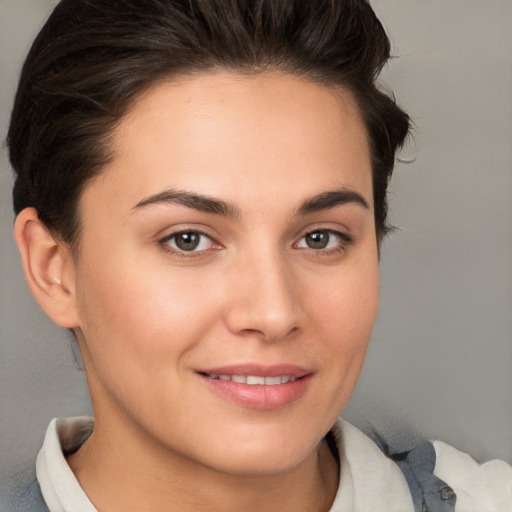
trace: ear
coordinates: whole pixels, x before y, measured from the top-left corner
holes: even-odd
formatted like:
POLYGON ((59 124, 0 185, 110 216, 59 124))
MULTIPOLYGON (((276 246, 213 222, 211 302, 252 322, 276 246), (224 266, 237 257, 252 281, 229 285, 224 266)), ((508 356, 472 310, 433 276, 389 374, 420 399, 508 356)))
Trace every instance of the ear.
POLYGON ((14 227, 14 235, 21 255, 25 276, 29 287, 34 297, 40 306, 50 318, 60 326, 68 328, 76 328, 78 324, 75 296, 75 267, 71 252, 68 246, 62 242, 55 239, 40 221, 37 212, 34 208, 26 208, 19 213, 16 219, 14 227))

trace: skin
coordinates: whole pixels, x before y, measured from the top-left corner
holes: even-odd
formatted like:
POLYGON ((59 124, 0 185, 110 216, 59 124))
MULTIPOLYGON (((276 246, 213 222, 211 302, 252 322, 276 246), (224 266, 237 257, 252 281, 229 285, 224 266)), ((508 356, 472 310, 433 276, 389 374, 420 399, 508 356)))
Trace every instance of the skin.
POLYGON ((196 511, 328 511, 338 486, 338 465, 322 441, 350 396, 360 372, 378 305, 378 255, 374 222, 370 157, 366 134, 356 103, 349 93, 278 73, 266 73, 250 77, 219 71, 156 85, 137 100, 116 130, 114 140, 115 158, 102 175, 86 186, 79 209, 82 225, 79 255, 74 255, 45 231, 32 208, 21 212, 14 229, 31 289, 43 308, 58 324, 74 329, 81 348, 97 424, 92 436, 68 462, 98 511, 165 510, 196 511), (244 363, 300 365, 310 373, 305 393, 287 405, 269 410, 246 406, 215 392, 197 370, 244 363), (205 196, 227 203, 229 212, 209 212, 160 197, 170 190, 205 196), (204 232, 198 251, 181 251, 172 235, 183 230, 204 232), (352 194, 351 199, 309 209, 303 207, 311 198, 332 191, 352 194), (330 237, 327 248, 309 247, 311 232, 330 237))

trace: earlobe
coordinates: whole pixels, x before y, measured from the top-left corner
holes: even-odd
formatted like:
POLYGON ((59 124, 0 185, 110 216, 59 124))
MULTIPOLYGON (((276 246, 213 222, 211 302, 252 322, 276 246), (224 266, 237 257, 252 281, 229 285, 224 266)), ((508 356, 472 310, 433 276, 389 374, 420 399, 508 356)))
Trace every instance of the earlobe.
POLYGON ((74 279, 74 262, 69 248, 62 242, 54 238, 39 219, 37 212, 34 208, 26 208, 19 213, 16 219, 14 227, 14 235, 21 255, 25 276, 29 287, 34 297, 40 306, 52 320, 63 327, 75 329, 78 325, 78 316, 76 310, 74 279))

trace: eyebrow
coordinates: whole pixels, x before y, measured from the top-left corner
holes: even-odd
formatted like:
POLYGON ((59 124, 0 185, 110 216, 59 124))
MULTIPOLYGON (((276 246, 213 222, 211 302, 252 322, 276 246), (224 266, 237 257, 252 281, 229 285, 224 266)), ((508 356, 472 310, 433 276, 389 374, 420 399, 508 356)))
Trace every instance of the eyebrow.
MULTIPOLYGON (((133 208, 134 210, 153 205, 169 203, 179 204, 194 209, 204 212, 223 216, 236 219, 241 218, 241 213, 239 208, 233 204, 219 199, 186 191, 174 190, 170 189, 147 197, 138 202, 133 208)), ((358 204, 369 211, 369 205, 362 195, 354 191, 344 188, 336 190, 323 192, 303 202, 296 211, 296 215, 302 216, 313 213, 333 208, 337 206, 352 203, 358 204)))
POLYGON ((133 209, 137 209, 152 205, 167 203, 173 203, 178 204, 204 212, 234 218, 240 218, 240 210, 233 204, 214 198, 186 191, 174 190, 168 190, 146 197, 136 204, 133 209))
POLYGON ((297 211, 298 214, 303 216, 308 214, 330 209, 340 205, 351 203, 357 204, 368 210, 370 209, 369 205, 362 195, 352 190, 343 188, 337 190, 324 192, 313 197, 307 200, 301 204, 297 211))

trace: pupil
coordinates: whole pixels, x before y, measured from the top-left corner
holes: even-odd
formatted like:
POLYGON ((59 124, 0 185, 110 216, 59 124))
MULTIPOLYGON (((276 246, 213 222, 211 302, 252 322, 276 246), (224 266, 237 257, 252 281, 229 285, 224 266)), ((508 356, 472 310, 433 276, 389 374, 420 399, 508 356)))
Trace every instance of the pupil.
POLYGON ((319 231, 317 232, 311 233, 306 236, 306 242, 309 247, 315 249, 323 249, 328 245, 329 241, 329 234, 324 231, 319 231))
POLYGON ((176 236, 176 244, 178 248, 185 251, 189 251, 193 250, 198 247, 200 240, 200 234, 193 232, 188 232, 182 233, 176 236))

